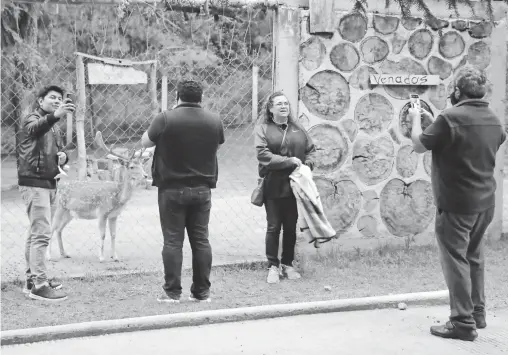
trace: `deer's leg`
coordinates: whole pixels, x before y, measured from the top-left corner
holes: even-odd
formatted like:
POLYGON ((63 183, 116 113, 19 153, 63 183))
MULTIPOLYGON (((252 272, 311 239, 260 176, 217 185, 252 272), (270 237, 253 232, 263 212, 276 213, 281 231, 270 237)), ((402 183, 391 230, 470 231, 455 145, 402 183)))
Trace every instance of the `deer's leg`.
POLYGON ((100 248, 99 261, 102 262, 105 260, 104 255, 104 246, 105 240, 106 228, 107 218, 104 216, 100 216, 99 219, 99 231, 101 239, 101 244, 100 248))
POLYGON ((117 217, 115 217, 108 219, 108 221, 111 239, 111 257, 112 257, 114 261, 119 261, 118 254, 117 256, 116 250, 116 246, 115 242, 116 238, 116 227, 117 217))
POLYGON ((57 237, 60 253, 63 258, 70 258, 70 256, 65 252, 62 239, 62 232, 65 227, 72 219, 70 212, 62 208, 57 207, 53 217, 52 226, 52 235, 48 249, 47 256, 48 260, 51 260, 50 249, 51 249, 51 245, 55 236, 57 237))

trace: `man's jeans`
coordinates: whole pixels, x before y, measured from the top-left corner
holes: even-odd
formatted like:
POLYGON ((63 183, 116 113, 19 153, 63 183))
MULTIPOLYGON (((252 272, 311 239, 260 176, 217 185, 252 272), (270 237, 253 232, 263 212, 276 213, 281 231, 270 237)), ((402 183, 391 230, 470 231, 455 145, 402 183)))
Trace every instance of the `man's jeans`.
POLYGON ((200 186, 196 187, 174 188, 158 189, 158 201, 161 226, 164 239, 162 254, 165 276, 165 283, 163 288, 170 298, 179 299, 182 292, 181 280, 182 258, 182 251, 184 239, 184 232, 186 228, 192 252, 193 282, 191 288, 192 295, 198 299, 206 299, 210 293, 210 276, 212 261, 212 252, 208 237, 208 228, 211 206, 211 189, 207 186, 200 186))
POLYGON ((288 197, 286 198, 269 199, 265 201, 265 208, 267 216, 267 229, 265 242, 267 259, 270 267, 273 266, 279 267, 280 263, 291 267, 295 256, 296 232, 298 216, 297 205, 295 197, 288 197), (283 236, 281 261, 279 261, 279 242, 281 229, 283 229, 283 236))
POLYGON ((37 288, 48 282, 47 273, 47 268, 45 262, 45 255, 51 236, 51 225, 52 219, 55 209, 55 203, 56 189, 47 189, 35 187, 29 187, 21 186, 19 189, 25 205, 30 224, 27 236, 25 249, 26 269, 26 275, 27 279, 32 279, 37 288))
POLYGON ((457 327, 472 329, 476 328, 473 315, 485 315, 484 268, 485 264, 484 249, 484 233, 494 217, 494 207, 480 213, 464 215, 448 212, 438 209, 436 216, 436 233, 445 280, 449 290, 451 314, 450 321, 457 327))

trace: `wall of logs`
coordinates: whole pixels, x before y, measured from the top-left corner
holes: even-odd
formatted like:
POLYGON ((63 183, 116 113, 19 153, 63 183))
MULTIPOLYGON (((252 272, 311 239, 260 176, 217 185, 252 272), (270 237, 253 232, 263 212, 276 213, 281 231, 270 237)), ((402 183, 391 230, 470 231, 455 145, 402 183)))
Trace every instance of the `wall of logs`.
MULTIPOLYGON (((413 151, 410 140, 411 124, 407 117, 410 93, 419 93, 423 107, 436 116, 450 104, 447 97, 451 89, 451 80, 458 69, 467 63, 490 72, 491 54, 491 36, 494 27, 490 23, 461 20, 441 20, 427 24, 420 18, 403 19, 396 16, 370 14, 366 16, 359 13, 337 13, 334 34, 310 35, 308 11, 302 11, 299 74, 299 120, 307 128, 318 149, 318 164, 315 170, 315 179, 330 222, 339 233, 357 237, 397 236, 409 237, 433 230, 435 209, 430 181, 431 153, 420 155, 413 151), (436 86, 397 86, 371 85, 369 74, 397 74, 440 75, 440 84, 436 86)), ((492 96, 491 82, 486 99, 492 96)), ((423 120, 422 129, 431 123, 423 120)))

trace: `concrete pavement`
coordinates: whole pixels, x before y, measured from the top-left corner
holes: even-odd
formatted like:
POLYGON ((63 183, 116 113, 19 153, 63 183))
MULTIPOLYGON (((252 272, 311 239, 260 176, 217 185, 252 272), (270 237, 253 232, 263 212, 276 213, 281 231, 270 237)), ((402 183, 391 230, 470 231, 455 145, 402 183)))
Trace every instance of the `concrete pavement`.
POLYGON ((235 354, 256 355, 306 355, 310 354, 371 355, 421 355, 476 354, 487 355, 508 354, 508 310, 491 311, 488 315, 488 328, 479 331, 479 337, 474 343, 436 338, 429 334, 429 326, 439 321, 446 321, 449 311, 447 306, 435 306, 433 307, 410 307, 404 311, 391 309, 304 315, 291 317, 158 330, 108 335, 20 345, 2 346, 2 355, 57 355, 62 354, 85 355, 148 354, 231 355, 235 354))

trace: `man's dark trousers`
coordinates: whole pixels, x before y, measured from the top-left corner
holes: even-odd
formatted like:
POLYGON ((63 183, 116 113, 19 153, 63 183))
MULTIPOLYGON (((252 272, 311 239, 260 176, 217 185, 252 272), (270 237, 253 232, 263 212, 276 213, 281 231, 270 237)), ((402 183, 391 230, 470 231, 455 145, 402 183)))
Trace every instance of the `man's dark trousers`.
POLYGON ((175 299, 179 299, 182 292, 181 280, 182 258, 182 252, 185 232, 186 228, 192 251, 193 281, 191 288, 192 295, 198 299, 206 299, 210 293, 210 276, 212 261, 212 252, 208 237, 208 228, 211 206, 211 189, 207 186, 199 186, 195 187, 167 188, 158 190, 158 201, 161 225, 164 241, 162 253, 165 275, 165 283, 163 287, 169 297, 175 299))
POLYGON ((494 217, 494 206, 487 210, 477 214, 462 214, 452 213, 438 209, 436 216, 436 234, 441 256, 441 263, 446 283, 449 290, 451 314, 450 320, 456 327, 477 329, 473 315, 485 315, 484 268, 484 233, 494 217))

